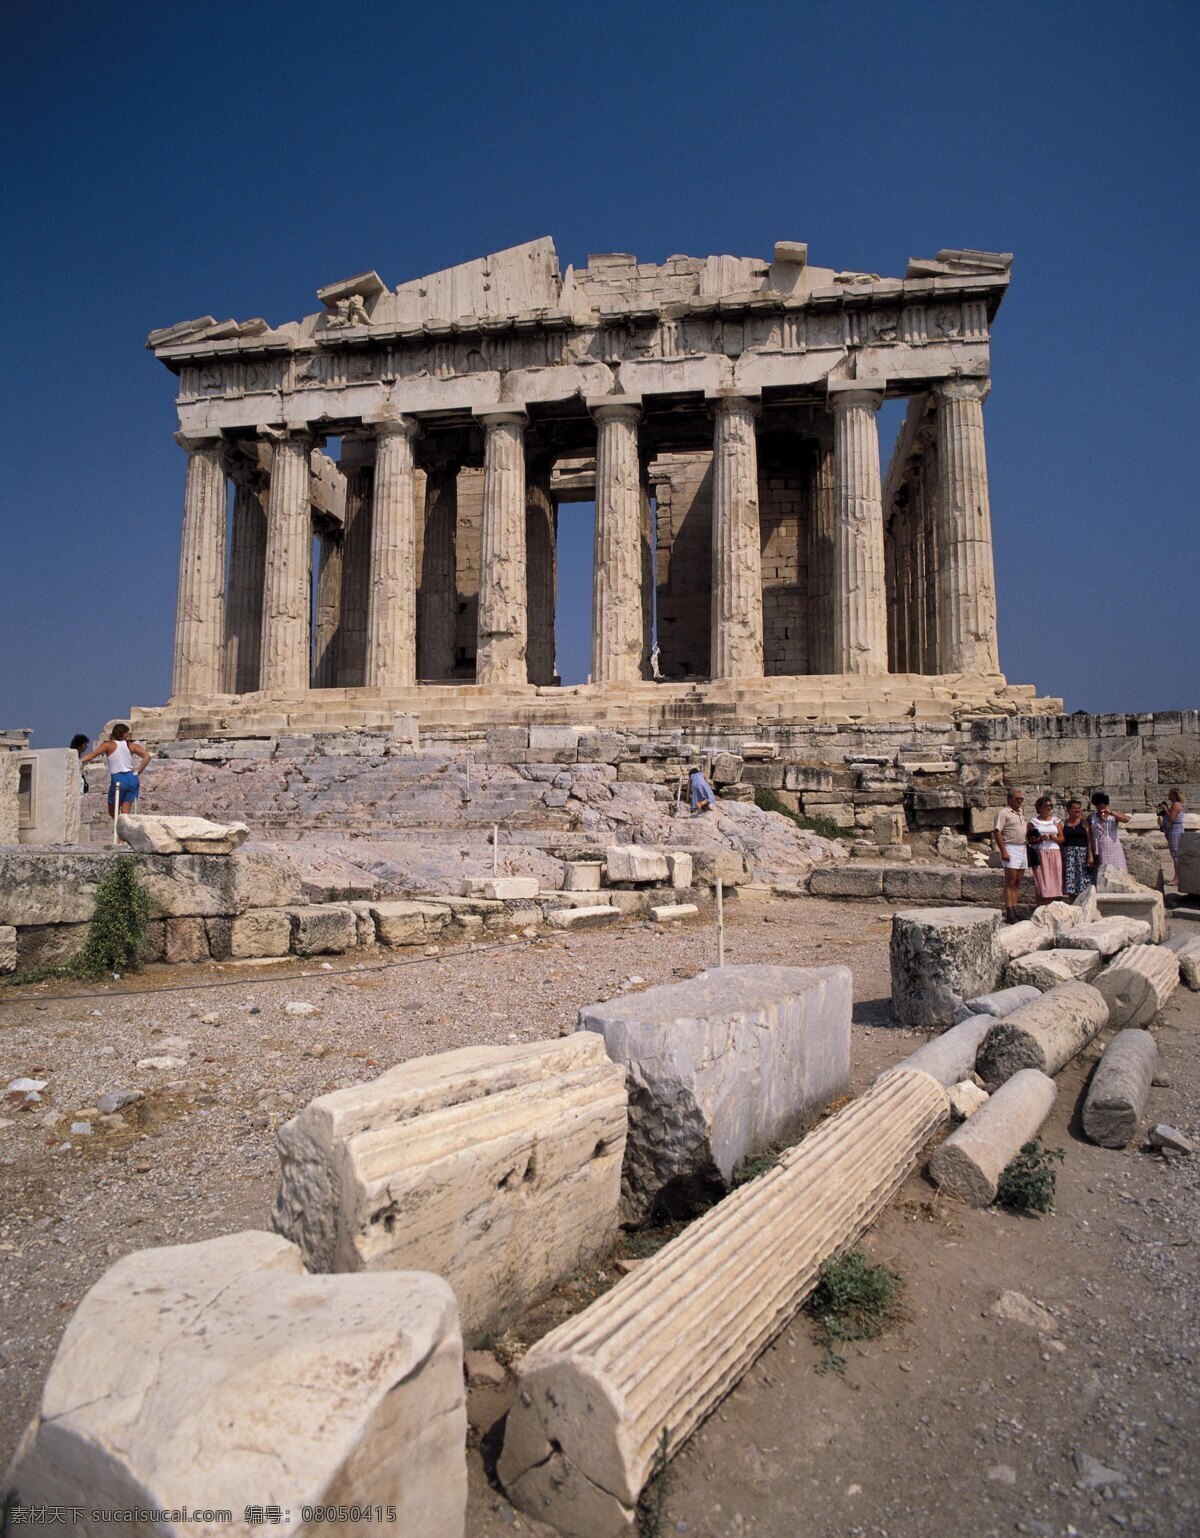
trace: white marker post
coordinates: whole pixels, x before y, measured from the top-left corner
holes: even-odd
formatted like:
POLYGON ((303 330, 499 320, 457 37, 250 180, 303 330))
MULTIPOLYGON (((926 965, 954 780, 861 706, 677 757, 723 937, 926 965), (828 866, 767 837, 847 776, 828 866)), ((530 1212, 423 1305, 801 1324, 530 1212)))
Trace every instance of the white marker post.
POLYGON ((716 915, 717 937, 717 966, 721 968, 724 964, 724 929, 723 906, 723 882, 719 875, 716 879, 716 915))
POLYGON ((113 801, 112 845, 116 846, 118 842, 118 833, 117 829, 120 812, 121 788, 113 783, 114 800, 113 801))
POLYGON ((498 877, 498 824, 493 824, 493 878, 498 877))

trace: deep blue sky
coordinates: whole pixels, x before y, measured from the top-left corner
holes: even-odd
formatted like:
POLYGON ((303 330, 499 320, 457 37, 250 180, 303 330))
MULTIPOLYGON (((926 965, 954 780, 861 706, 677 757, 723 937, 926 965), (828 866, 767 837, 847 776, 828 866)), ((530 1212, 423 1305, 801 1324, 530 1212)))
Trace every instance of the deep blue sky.
MULTIPOLYGON (((562 266, 596 252, 770 255, 775 239, 807 240, 815 264, 902 275, 907 257, 959 245, 1016 252, 1013 286, 995 326, 992 396, 986 408, 1004 671, 1080 709, 1155 709, 1197 704, 1198 284, 1200 4, 918 4, 692 3, 318 4, 307 3, 73 4, 12 0, 3 8, 6 451, 0 555, 0 726, 32 726, 41 746, 167 695, 185 459, 173 442, 173 379, 142 347, 149 329, 199 314, 288 320, 316 310, 316 287, 370 267, 391 284, 546 233, 555 236, 562 266)), ((587 516, 564 509, 563 579, 576 625, 559 643, 565 677, 581 676, 591 553, 574 538, 587 516)))

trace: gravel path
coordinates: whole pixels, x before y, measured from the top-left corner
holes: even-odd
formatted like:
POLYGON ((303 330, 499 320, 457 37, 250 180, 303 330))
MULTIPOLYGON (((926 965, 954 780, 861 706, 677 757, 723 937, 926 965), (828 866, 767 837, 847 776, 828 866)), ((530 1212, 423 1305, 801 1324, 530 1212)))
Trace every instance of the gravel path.
MULTIPOLYGON (((673 1464, 664 1534, 942 1538, 1009 1533, 1107 1535, 1119 1529, 1171 1538, 1200 1530, 1199 1404, 1200 1272, 1195 1258, 1200 1161, 1096 1149, 1083 1142, 1072 1119, 1086 1064, 1067 1069, 1047 1141, 1068 1149, 1055 1215, 1039 1221, 954 1207, 915 1177, 873 1232, 869 1244, 908 1278, 909 1321, 900 1333, 853 1352, 844 1374, 817 1374, 820 1355, 801 1319, 779 1340, 673 1464), (984 1317, 1003 1287, 1040 1299, 1056 1319, 1053 1333, 984 1317), (1111 1472, 1101 1483, 1089 1458, 1111 1472)), ((134 1249, 266 1225, 276 1177, 273 1128, 316 1094, 364 1079, 408 1056, 474 1043, 533 1039, 570 1030, 580 1006, 627 989, 692 975, 715 959, 709 922, 663 931, 647 926, 442 951, 388 967, 300 964, 157 968, 88 997, 61 998, 61 983, 0 992, 0 1084, 25 1075, 49 1084, 36 1109, 0 1108, 0 1442, 6 1459, 30 1415, 64 1326, 81 1296, 115 1258, 134 1249), (143 1096, 109 1116, 97 1102, 119 1090, 143 1096)), ((728 960, 850 964, 855 980, 854 1088, 918 1044, 889 1024, 886 905, 749 899, 728 906, 728 960)), ((1169 1086, 1152 1091, 1151 1115, 1197 1133, 1199 998, 1179 990, 1158 1039, 1169 1086)), ((484 1455, 473 1445, 468 1538, 535 1528, 487 1483, 484 1455)), ((504 1403, 473 1392, 472 1417, 484 1435, 504 1403)))

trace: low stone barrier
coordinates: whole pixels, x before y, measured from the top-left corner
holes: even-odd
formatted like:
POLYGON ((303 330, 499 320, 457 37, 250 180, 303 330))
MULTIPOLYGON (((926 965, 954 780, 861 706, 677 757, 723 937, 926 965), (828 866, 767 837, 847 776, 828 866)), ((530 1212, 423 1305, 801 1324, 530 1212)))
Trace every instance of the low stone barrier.
POLYGON ((891 990, 894 1013, 901 1025, 922 1028, 946 1028, 954 1023, 955 1011, 970 997, 993 990, 1000 980, 1002 962, 996 946, 1001 920, 997 912, 956 907, 904 910, 893 915, 890 949, 891 990))
POLYGON ((606 1254, 615 1235, 627 1122, 624 1071, 610 1062, 598 1037, 580 1034, 560 1040, 509 1047, 476 1047, 409 1060, 372 1081, 320 1097, 278 1130, 281 1177, 272 1217, 275 1230, 297 1243, 310 1269, 320 1271, 379 1271, 420 1267, 447 1278, 457 1296, 465 1333, 472 1341, 507 1323, 536 1298, 606 1254))
POLYGON ((1071 981, 1049 990, 1037 1001, 996 1022, 987 1034, 978 1058, 978 1073, 989 1084, 1001 1084, 1022 1069, 1035 1068, 1052 1078, 1086 1046, 1108 1022, 1108 1010, 1103 996, 1091 985, 1071 981))
POLYGON ((1157 1046, 1150 1032, 1134 1028, 1120 1031, 1108 1045, 1091 1081, 1082 1112, 1083 1130, 1090 1140, 1104 1147, 1123 1148, 1133 1140, 1141 1120, 1157 1066, 1157 1046))
POLYGON ((680 1212, 730 1185, 737 1164, 791 1138, 849 1086, 852 977, 846 967, 797 968, 744 964, 706 971, 689 980, 652 988, 580 1010, 576 1031, 599 1033, 610 1058, 627 1070, 630 1096, 629 1131, 622 1177, 622 1218, 638 1222, 656 1207, 680 1212))
POLYGON ((998 870, 871 860, 815 867, 804 884, 811 895, 833 898, 859 898, 882 897, 908 902, 963 902, 999 908, 1003 903, 1003 873, 998 870))
POLYGON ((519 1365, 516 1400, 508 1416, 498 1473, 511 1500, 531 1515, 579 1538, 615 1538, 632 1527, 637 1499, 667 1433, 667 1455, 674 1454, 792 1316, 818 1281, 821 1265, 852 1246, 905 1179, 922 1147, 948 1119, 948 1097, 929 1075, 898 1068, 814 1131, 773 1168, 719 1203, 599 1300, 534 1344, 519 1365))
POLYGON ((1095 978, 1094 986, 1104 997, 1109 1012, 1108 1025, 1114 1028, 1150 1026, 1162 1011, 1178 986, 1180 969, 1178 957, 1168 948, 1155 945, 1135 945, 1119 952, 1095 978))
POLYGON ((928 1164, 928 1176, 943 1190, 974 1206, 988 1206, 996 1199, 999 1177, 1024 1144, 1037 1135, 1053 1108, 1057 1092, 1052 1078, 1034 1068, 1025 1068, 1013 1074, 973 1115, 936 1149, 928 1164))
MULTIPOLYGON (((115 1263, 85 1296, 69 1323, 43 1388, 39 1411, 18 1448, 7 1482, 24 1507, 232 1509, 239 1532, 247 1506, 281 1506, 298 1532, 304 1505, 348 1502, 385 1511, 392 1531, 429 1538, 463 1538, 467 1487, 461 1338, 453 1293, 440 1278, 416 1272, 354 1277, 308 1276, 296 1247, 268 1233, 247 1232, 198 1243, 136 1252, 115 1263)), ((198 1531, 190 1524, 163 1525, 157 1531, 198 1531)))

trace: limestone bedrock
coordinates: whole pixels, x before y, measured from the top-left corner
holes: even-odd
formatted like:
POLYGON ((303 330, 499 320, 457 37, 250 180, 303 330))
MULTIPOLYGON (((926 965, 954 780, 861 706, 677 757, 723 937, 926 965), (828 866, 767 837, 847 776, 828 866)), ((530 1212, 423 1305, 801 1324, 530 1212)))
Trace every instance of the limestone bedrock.
POLYGON ((890 954, 892 1000, 896 1018, 903 1026, 946 1029, 955 1022, 955 1013, 966 999, 993 990, 1000 980, 1002 961, 997 944, 1002 919, 996 910, 956 907, 902 910, 893 915, 890 954))
POLYGON ((1157 1045, 1149 1031, 1133 1028, 1120 1031, 1107 1047, 1090 1083, 1082 1114, 1083 1129, 1088 1138, 1099 1145, 1112 1148, 1125 1148, 1135 1136, 1143 1114, 1157 1066, 1157 1045))
MULTIPOLYGON (((307 1275, 296 1247, 266 1232, 240 1232, 200 1243, 140 1251, 121 1258, 87 1293, 67 1327, 44 1387, 39 1411, 22 1440, 6 1480, 24 1504, 84 1508, 83 1521, 61 1527, 82 1535, 109 1530, 88 1520, 92 1508, 231 1508, 235 1519, 219 1531, 244 1536, 257 1531, 242 1519, 246 1505, 276 1504, 292 1512, 292 1531, 303 1532, 301 1506, 347 1502, 396 1508, 394 1531, 430 1538, 463 1538, 466 1497, 465 1414, 459 1322, 452 1292, 442 1279, 420 1272, 338 1277, 307 1275)), ((198 1537, 214 1530, 196 1522, 162 1522, 129 1530, 198 1537)))
POLYGON ((508 1414, 498 1474, 513 1503, 572 1538, 614 1538, 633 1527, 637 1497, 653 1469, 665 1430, 671 1457, 743 1375, 816 1285, 822 1264, 851 1247, 903 1183, 923 1146, 948 1120, 947 1094, 927 1073, 895 1069, 782 1156, 780 1163, 721 1201, 599 1300, 537 1342, 519 1363, 516 1402, 508 1414))
POLYGON ((656 1209, 687 1211, 696 1199, 729 1188, 737 1163, 791 1138, 849 1086, 852 979, 847 967, 795 968, 745 964, 709 970, 688 981, 653 988, 580 1010, 576 1031, 600 1033, 609 1056, 627 1071, 630 1107, 621 1196, 622 1220, 637 1222, 656 1209))
POLYGON ((1053 1077, 1104 1028, 1109 1018, 1104 998, 1094 987, 1082 982, 1067 982, 1047 991, 1039 1000, 996 1022, 986 1037, 978 1058, 978 1073, 987 1083, 1001 1083, 1022 1069, 1035 1068, 1053 1077))
POLYGON ((320 1097, 279 1129, 280 1184, 272 1216, 274 1228, 298 1244, 310 1269, 322 1271, 386 1271, 420 1266, 444 1277, 456 1292, 465 1336, 474 1342, 508 1323, 527 1305, 608 1252, 616 1229, 627 1121, 625 1075, 594 1036, 573 1035, 565 1039, 506 1047, 474 1047, 413 1059, 369 1082, 320 1097))

